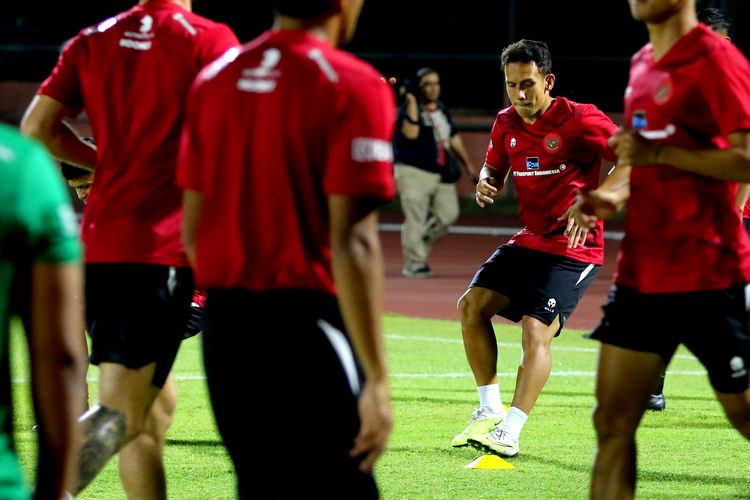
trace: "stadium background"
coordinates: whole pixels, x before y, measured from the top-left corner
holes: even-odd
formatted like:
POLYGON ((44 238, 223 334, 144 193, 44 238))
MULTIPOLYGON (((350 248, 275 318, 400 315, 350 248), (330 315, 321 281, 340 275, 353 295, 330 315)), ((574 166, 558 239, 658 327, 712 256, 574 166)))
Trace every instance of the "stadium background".
MULTIPOLYGON (((645 26, 632 20, 626 0, 577 0, 566 2, 558 0, 464 0, 457 2, 426 0, 366 0, 356 37, 347 48, 370 62, 384 74, 402 79, 410 77, 421 66, 430 66, 440 72, 443 84, 443 99, 452 111, 474 163, 481 167, 492 121, 498 109, 507 105, 499 65, 499 53, 506 44, 521 38, 541 39, 549 44, 553 56, 553 70, 557 76, 554 93, 577 101, 594 103, 620 124, 623 92, 628 78, 629 57, 648 39, 645 26)), ((136 0, 4 0, 0 20, 0 121, 17 124, 39 83, 53 67, 62 44, 80 29, 132 6, 136 0)), ((194 12, 229 24, 244 43, 270 26, 272 19, 271 0, 193 0, 194 12)), ((739 0, 698 0, 698 7, 717 7, 728 13, 733 20, 732 39, 746 55, 750 48, 750 31, 739 29, 750 16, 750 2, 739 0)), ((458 185, 463 196, 471 196, 474 187, 465 177, 458 185)))

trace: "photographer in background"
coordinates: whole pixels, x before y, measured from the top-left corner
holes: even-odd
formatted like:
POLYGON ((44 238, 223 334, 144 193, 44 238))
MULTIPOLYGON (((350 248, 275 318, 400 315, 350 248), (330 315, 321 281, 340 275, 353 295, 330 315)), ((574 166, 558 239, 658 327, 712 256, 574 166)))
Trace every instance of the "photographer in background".
POLYGON ((401 90, 404 95, 404 101, 399 110, 394 140, 395 178, 405 219, 401 231, 402 250, 404 259, 403 276, 409 278, 427 278, 433 274, 427 262, 431 248, 447 231, 449 226, 457 220, 459 213, 458 199, 455 184, 461 176, 461 168, 474 179, 477 173, 468 156, 462 141, 455 129, 449 111, 439 99, 441 91, 439 74, 431 68, 422 68, 417 73, 413 85, 407 80, 401 90))

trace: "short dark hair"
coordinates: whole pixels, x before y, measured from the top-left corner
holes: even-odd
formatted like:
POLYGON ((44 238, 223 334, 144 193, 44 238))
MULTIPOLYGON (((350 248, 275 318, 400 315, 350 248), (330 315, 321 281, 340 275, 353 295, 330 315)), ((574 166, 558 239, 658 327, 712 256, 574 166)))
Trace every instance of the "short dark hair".
POLYGON ((416 80, 418 85, 421 85, 421 82, 424 77, 428 75, 435 74, 437 75, 439 73, 437 71, 429 67, 421 67, 416 73, 416 80))
POLYGON ((65 162, 61 162, 61 171, 63 176, 65 180, 69 181, 74 180, 91 174, 94 172, 65 162))
POLYGON ((542 75, 546 75, 552 73, 552 61, 550 52, 548 47, 545 42, 525 39, 523 39, 505 47, 502 52, 501 57, 501 62, 503 69, 508 63, 518 62, 527 63, 534 62, 542 75))
POLYGON ((728 33, 731 25, 731 23, 727 15, 722 11, 716 8, 709 7, 701 10, 697 13, 698 20, 714 31, 728 33))
POLYGON ((336 2, 333 0, 274 0, 273 3, 275 9, 278 14, 299 19, 313 19, 326 13, 333 12, 336 7, 336 2))
MULTIPOLYGON (((88 175, 94 173, 91 171, 83 168, 64 162, 60 162, 61 166, 61 171, 64 179, 68 181, 77 179, 88 175)), ((85 137, 81 139, 87 143, 95 145, 95 140, 91 137, 85 137)))

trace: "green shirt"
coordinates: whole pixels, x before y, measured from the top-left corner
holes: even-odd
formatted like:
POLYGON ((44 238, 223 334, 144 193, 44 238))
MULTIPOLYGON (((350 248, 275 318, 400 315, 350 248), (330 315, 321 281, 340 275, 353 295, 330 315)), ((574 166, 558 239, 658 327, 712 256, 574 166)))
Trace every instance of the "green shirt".
MULTIPOLYGON (((11 127, 0 125, 0 499, 29 499, 29 493, 24 484, 14 445, 12 431, 11 383, 8 369, 9 320, 12 290, 29 290, 29 284, 23 282, 29 280, 31 267, 36 262, 70 263, 79 261, 81 257, 76 218, 60 173, 41 145, 22 137, 11 127)), ((13 303, 20 308, 28 308, 28 296, 14 297, 13 303)))

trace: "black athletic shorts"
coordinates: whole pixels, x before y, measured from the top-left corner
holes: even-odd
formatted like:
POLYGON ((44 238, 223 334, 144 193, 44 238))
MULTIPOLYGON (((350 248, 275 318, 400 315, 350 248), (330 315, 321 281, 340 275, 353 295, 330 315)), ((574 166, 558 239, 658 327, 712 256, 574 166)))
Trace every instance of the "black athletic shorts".
POLYGON ((91 337, 91 363, 97 365, 103 362, 117 363, 136 370, 155 361, 156 369, 152 382, 157 387, 163 387, 176 356, 187 325, 193 291, 193 280, 191 269, 139 263, 117 263, 113 264, 87 264, 86 269, 86 311, 88 331, 91 337))
POLYGON ((253 292, 245 290, 209 290, 206 304, 207 324, 203 336, 205 369, 211 401, 219 431, 235 466, 239 498, 376 498, 378 493, 373 476, 358 470, 359 461, 348 456, 360 425, 357 403, 362 383, 362 376, 345 332, 336 298, 324 293, 300 290, 253 292))
POLYGON ((492 290, 509 298, 510 305, 496 314, 518 323, 523 316, 531 316, 549 326, 559 314, 560 320, 560 332, 565 322, 577 305, 584 292, 597 275, 600 266, 585 263, 569 258, 513 245, 506 244, 497 248, 493 254, 479 269, 470 283, 470 287, 479 287, 492 290))
POLYGON ((604 317, 590 337, 609 344, 632 350, 659 354, 667 365, 679 345, 684 344, 701 362, 707 368, 712 387, 719 393, 740 393, 748 390, 750 361, 750 318, 747 307, 748 288, 742 285, 723 290, 659 294, 644 294, 627 287, 613 287, 608 303, 604 307, 604 317))

